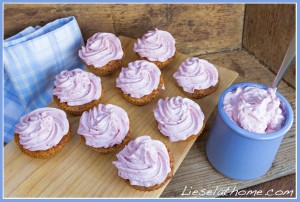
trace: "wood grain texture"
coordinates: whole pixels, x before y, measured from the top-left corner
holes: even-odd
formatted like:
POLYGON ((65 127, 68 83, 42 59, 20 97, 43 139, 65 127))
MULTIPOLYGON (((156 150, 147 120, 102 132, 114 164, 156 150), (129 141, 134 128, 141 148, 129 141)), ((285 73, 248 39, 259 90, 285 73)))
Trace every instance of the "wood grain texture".
MULTIPOLYGON (((118 176, 116 168, 112 165, 112 161, 116 159, 115 152, 107 155, 102 155, 85 146, 76 133, 78 126, 78 122, 80 117, 68 116, 72 130, 72 136, 70 141, 60 153, 50 159, 34 159, 25 155, 19 150, 14 142, 11 142, 5 146, 4 157, 4 193, 5 197, 159 197, 166 185, 158 190, 151 192, 138 191, 134 189, 118 176)), ((185 142, 171 143, 158 131, 153 114, 153 110, 157 103, 157 99, 145 106, 136 106, 131 104, 124 99, 119 91, 115 86, 115 80, 119 73, 113 75, 108 77, 102 77, 102 82, 105 90, 104 94, 103 103, 108 103, 115 104, 123 108, 127 111, 132 129, 131 133, 132 137, 144 135, 149 135, 164 142, 173 154, 175 162, 175 171, 176 171, 191 147, 195 140, 185 142)), ((217 105, 218 98, 223 90, 232 84, 237 76, 236 72, 217 66, 221 79, 220 86, 215 93, 202 99, 195 100, 201 107, 206 118, 208 118, 217 105)), ((180 95, 185 97, 173 78, 173 74, 178 68, 182 61, 190 56, 178 53, 175 58, 162 72, 164 78, 166 90, 161 95, 162 98, 180 95)), ((137 56, 133 51, 133 44, 134 40, 124 37, 120 37, 122 44, 125 48, 126 59, 123 64, 124 67, 131 61, 135 60, 137 56)), ((58 106, 52 101, 49 106, 54 107, 58 106)), ((201 165, 207 166, 205 158, 201 165)), ((199 159, 203 159, 203 151, 199 159)))
MULTIPOLYGON (((292 174, 287 176, 286 176, 276 179, 260 184, 244 189, 243 190, 249 193, 252 191, 257 190, 261 190, 263 195, 264 196, 260 196, 252 194, 253 197, 262 198, 262 197, 269 198, 295 198, 296 196, 296 174, 292 174)), ((234 192, 225 196, 225 197, 236 198, 247 198, 247 196, 245 195, 241 195, 245 192, 242 192, 242 194, 239 194, 239 192, 234 192)))
MULTIPOLYGON (((290 131, 286 134, 284 138, 270 170, 265 175, 258 179, 250 181, 237 181, 226 178, 213 169, 207 160, 205 152, 205 142, 210 130, 212 123, 217 112, 216 108, 208 121, 204 132, 202 136, 200 136, 192 147, 173 178, 160 197, 200 197, 198 196, 181 196, 185 186, 192 186, 195 190, 208 189, 214 190, 218 186, 220 190, 228 187, 232 188, 236 186, 236 189, 242 189, 268 181, 277 178, 288 175, 295 172, 296 159, 295 156, 295 146, 296 142, 295 137, 295 121, 290 131)), ((257 61, 255 57, 247 52, 242 50, 238 50, 234 51, 230 51, 199 56, 201 58, 206 59, 217 65, 233 70, 240 74, 234 83, 245 82, 245 81, 261 83, 267 85, 271 85, 275 75, 257 61)), ((295 90, 284 82, 281 82, 277 90, 284 95, 291 104, 294 111, 295 111, 295 90)), ((216 197, 217 195, 207 197, 216 197)))
MULTIPOLYGON (((260 4, 258 5, 246 5, 245 13, 245 17, 243 37, 243 47, 253 54, 264 64, 273 71, 277 73, 285 55, 288 45, 295 33, 295 4, 260 4)), ((283 79, 295 88, 295 76, 296 74, 295 61, 294 61, 283 79)))
POLYGON ((180 4, 150 4, 121 4, 115 5, 111 4, 4 4, 4 39, 15 34, 28 26, 43 25, 58 18, 74 15, 78 22, 85 40, 97 32, 109 32, 133 38, 137 38, 150 29, 157 27, 157 28, 169 31, 175 38, 177 42, 177 47, 180 52, 187 54, 194 55, 241 48, 244 11, 245 4, 188 4, 184 5, 180 4))

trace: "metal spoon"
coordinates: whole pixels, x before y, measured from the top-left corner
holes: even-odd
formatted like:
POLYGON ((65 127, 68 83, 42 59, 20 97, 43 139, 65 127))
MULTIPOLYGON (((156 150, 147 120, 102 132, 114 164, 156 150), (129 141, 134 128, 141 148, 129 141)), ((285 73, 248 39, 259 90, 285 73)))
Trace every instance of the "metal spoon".
POLYGON ((288 68, 295 57, 295 35, 290 43, 285 56, 280 68, 273 82, 272 87, 273 88, 277 88, 277 87, 282 79, 288 68))

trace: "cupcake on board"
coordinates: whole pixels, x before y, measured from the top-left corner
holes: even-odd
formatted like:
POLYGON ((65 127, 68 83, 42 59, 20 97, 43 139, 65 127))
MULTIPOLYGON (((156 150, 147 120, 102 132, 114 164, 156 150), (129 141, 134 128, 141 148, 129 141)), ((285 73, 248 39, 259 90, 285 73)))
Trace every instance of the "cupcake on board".
POLYGON ((71 136, 71 132, 70 125, 67 119, 66 113, 59 109, 45 107, 47 108, 40 108, 30 112, 22 117, 16 127, 14 138, 17 144, 21 151, 29 156, 36 158, 47 158, 52 156, 59 152, 65 145, 69 140, 71 136))
POLYGON ((220 81, 220 77, 217 68, 206 60, 201 59, 194 57, 188 58, 182 62, 177 72, 174 73, 173 76, 176 79, 178 86, 182 87, 184 93, 190 97, 195 98, 202 98, 215 92, 218 88, 220 81))
POLYGON ((145 191, 151 191, 156 190, 163 186, 166 182, 172 178, 173 174, 174 164, 174 160, 172 154, 162 142, 157 140, 153 140, 150 136, 141 136, 131 141, 125 146, 123 150, 119 152, 116 156, 117 160, 113 162, 113 166, 114 164, 118 170, 118 175, 125 180, 134 188, 138 190, 145 191))
POLYGON ((190 99, 177 96, 178 97, 166 98, 165 100, 161 99, 158 102, 157 106, 154 110, 154 115, 156 120, 158 124, 158 128, 163 135, 169 138, 170 141, 173 142, 184 141, 193 139, 198 137, 202 132, 205 126, 205 118, 203 113, 199 105, 195 102, 190 99))
POLYGON ((87 40, 86 46, 79 50, 79 56, 87 66, 90 71, 99 76, 107 76, 112 74, 116 71, 121 67, 121 61, 124 55, 122 47, 121 42, 118 37, 111 33, 100 32, 95 34, 87 40))
POLYGON ((140 38, 138 38, 136 44, 135 42, 134 47, 133 49, 141 60, 147 60, 154 63, 155 64, 161 69, 167 66, 175 57, 176 49, 175 44, 175 40, 172 35, 168 32, 167 31, 159 30, 156 28, 153 30, 151 30, 146 33, 140 38))
POLYGON ((153 63, 149 62, 145 60, 138 60, 128 64, 128 67, 123 67, 118 78, 116 80, 116 86, 121 89, 123 97, 130 102, 136 105, 144 105, 150 102, 157 97, 162 88, 164 90, 164 84, 160 69, 153 63))
POLYGON ((104 105, 99 103, 99 105, 90 110, 83 113, 80 119, 79 127, 77 132, 82 138, 87 146, 101 153, 107 153, 121 148, 129 141, 130 125, 128 116, 125 110, 117 106, 110 104, 104 105))
POLYGON ((80 69, 69 70, 71 71, 66 70, 57 75, 54 84, 53 94, 53 98, 59 107, 68 113, 74 115, 81 115, 83 112, 88 110, 99 104, 103 95, 103 90, 100 77, 95 76, 93 73, 87 72, 80 69))

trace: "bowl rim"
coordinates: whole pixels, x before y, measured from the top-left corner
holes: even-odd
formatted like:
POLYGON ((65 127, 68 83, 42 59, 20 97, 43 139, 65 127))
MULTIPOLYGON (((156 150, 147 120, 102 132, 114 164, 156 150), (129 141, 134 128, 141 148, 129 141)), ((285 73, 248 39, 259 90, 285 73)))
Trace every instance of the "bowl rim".
POLYGON ((238 83, 231 86, 225 89, 221 95, 218 102, 218 112, 221 117, 228 127, 229 127, 239 135, 243 136, 250 139, 259 140, 266 140, 275 139, 281 136, 284 136, 290 129, 292 125, 294 117, 292 108, 290 104, 286 98, 281 94, 277 92, 276 91, 276 96, 282 101, 285 107, 286 111, 286 119, 284 124, 282 128, 278 130, 271 133, 262 134, 250 132, 244 129, 232 121, 228 116, 223 107, 223 102, 225 94, 234 90, 239 87, 252 87, 250 86, 266 89, 270 88, 270 87, 262 84, 251 82, 241 82, 243 83, 238 83))

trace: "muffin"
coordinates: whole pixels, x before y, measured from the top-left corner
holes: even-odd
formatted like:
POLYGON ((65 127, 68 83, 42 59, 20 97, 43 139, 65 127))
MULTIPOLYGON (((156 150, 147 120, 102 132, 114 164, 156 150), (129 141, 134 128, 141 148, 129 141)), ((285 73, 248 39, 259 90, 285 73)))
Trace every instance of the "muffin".
POLYGON ((99 104, 103 95, 103 89, 101 83, 101 79, 90 72, 86 72, 80 69, 75 69, 70 71, 66 70, 57 75, 54 84, 53 94, 53 98, 59 107, 68 113, 74 115, 81 115, 85 111, 90 109, 99 104))
POLYGON ((205 60, 194 57, 184 60, 180 66, 178 71, 173 74, 173 76, 176 80, 178 85, 182 88, 184 93, 189 96, 193 98, 202 98, 208 95, 213 93, 217 90, 219 85, 220 79, 217 68, 212 64, 205 60))
POLYGON ((37 109, 21 117, 20 122, 16 126, 14 137, 15 141, 22 152, 32 157, 37 158, 47 158, 52 156, 59 152, 65 145, 69 140, 71 136, 71 131, 69 123, 65 112, 59 109, 46 107, 37 109))
POLYGON ((132 103, 136 105, 144 105, 150 102, 157 97, 162 88, 164 90, 164 84, 160 69, 154 64, 150 62, 143 60, 140 60, 129 63, 127 68, 123 67, 118 78, 116 80, 116 86, 121 89, 123 95, 125 99, 132 103))
POLYGON ((82 138, 87 146, 101 153, 107 153, 123 147, 129 140, 129 134, 130 128, 129 119, 126 111, 119 107, 111 104, 104 105, 100 103, 99 105, 90 110, 83 113, 80 119, 79 127, 77 132, 82 138))
POLYGON ((173 157, 171 153, 164 144, 160 141, 151 139, 151 136, 140 136, 134 140, 130 141, 128 145, 124 146, 126 147, 116 155, 117 160, 113 162, 113 166, 114 164, 118 170, 118 175, 125 180, 134 188, 138 190, 145 191, 151 191, 156 190, 163 186, 167 181, 171 179, 173 175, 174 163, 173 157))
POLYGON ((107 76, 112 74, 116 71, 121 67, 121 61, 124 55, 122 47, 121 42, 118 37, 111 33, 105 33, 101 32, 95 34, 87 40, 86 46, 79 50, 79 56, 87 66, 90 71, 99 76, 107 76))
POLYGON ((196 138, 201 134, 204 128, 205 124, 205 118, 203 113, 199 105, 195 102, 187 98, 183 98, 179 96, 175 97, 167 98, 164 100, 160 99, 157 106, 154 110, 154 115, 156 120, 158 124, 158 128, 163 135, 169 138, 170 142, 175 142, 189 140, 196 138))
POLYGON ((168 32, 167 31, 159 30, 156 28, 155 30, 151 30, 149 31, 140 38, 137 41, 134 45, 133 49, 137 54, 140 60, 147 60, 155 64, 161 69, 167 66, 175 57, 176 49, 175 44, 175 40, 172 35, 168 32))

